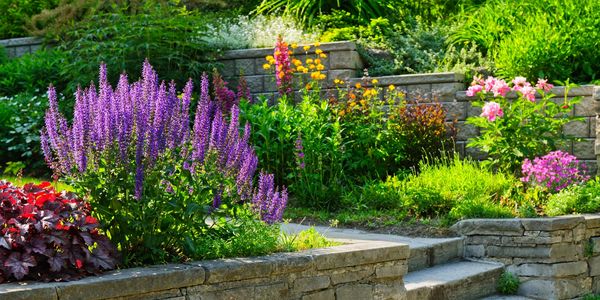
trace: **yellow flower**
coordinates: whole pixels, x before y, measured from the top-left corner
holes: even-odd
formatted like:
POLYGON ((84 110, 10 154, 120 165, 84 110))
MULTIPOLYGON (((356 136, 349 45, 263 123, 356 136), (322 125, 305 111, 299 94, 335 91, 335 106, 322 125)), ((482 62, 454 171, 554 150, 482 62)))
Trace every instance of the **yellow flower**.
POLYGON ((352 107, 356 106, 356 102, 352 101, 349 103, 350 107, 352 107))
POLYGON ((324 70, 325 67, 323 66, 325 65, 319 64, 316 66, 316 69, 320 71, 324 70))
POLYGON ((309 70, 305 67, 303 67, 302 71, 304 74, 308 73, 309 70))
POLYGON ((317 64, 321 64, 321 60, 317 58, 317 59, 314 60, 314 63, 317 64))
POLYGON ((345 115, 345 111, 343 110, 342 109, 339 113, 340 116, 344 116, 345 115))
POLYGON ((293 59, 292 62, 295 66, 299 66, 303 64, 302 63, 301 61, 297 59, 293 59))
POLYGON ((308 51, 309 50, 311 46, 309 45, 307 45, 303 47, 304 51, 308 51))
POLYGON ((334 83, 336 84, 340 84, 340 80, 336 78, 335 80, 334 78, 334 83))
POLYGON ((327 55, 325 53, 321 53, 319 56, 322 58, 327 58, 327 55))
POLYGON ((395 90, 395 86, 394 85, 390 85, 389 84, 388 89, 391 91, 395 90))
POLYGON ((315 65, 314 64, 310 64, 309 67, 310 71, 311 70, 315 69, 315 65))
POLYGON ((323 53, 324 52, 320 49, 316 49, 315 52, 315 54, 319 55, 323 53))
POLYGON ((364 100, 360 100, 360 104, 363 106, 366 106, 367 102, 367 101, 363 99, 364 100))
POLYGON ((355 86, 358 90, 359 89, 363 86, 359 83, 356 83, 355 86))
POLYGON ((374 84, 374 85, 378 83, 378 80, 376 79, 372 79, 372 84, 374 84))
POLYGON ((324 74, 320 74, 319 77, 320 80, 322 80, 326 79, 326 75, 324 74))
POLYGON ((313 63, 313 59, 308 58, 306 61, 307 64, 312 64, 313 63))
POLYGON ((263 65, 263 69, 267 70, 271 68, 271 65, 267 63, 263 65))
POLYGON ((298 46, 298 44, 296 43, 292 43, 291 46, 292 49, 296 49, 298 46))
POLYGON ((314 45, 315 47, 319 47, 320 46, 320 42, 315 42, 314 45))

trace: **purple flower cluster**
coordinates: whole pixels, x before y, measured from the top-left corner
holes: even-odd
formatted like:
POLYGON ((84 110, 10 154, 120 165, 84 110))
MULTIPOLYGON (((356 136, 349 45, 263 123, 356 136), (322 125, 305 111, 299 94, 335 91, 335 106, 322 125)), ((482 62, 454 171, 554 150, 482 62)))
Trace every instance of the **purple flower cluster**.
POLYGON ((269 174, 261 173, 258 182, 258 187, 255 192, 252 199, 252 204, 255 209, 260 215, 261 219, 270 224, 281 220, 283 213, 283 209, 287 203, 287 191, 285 188, 280 192, 274 188, 274 178, 273 174, 269 174))
MULTIPOLYGON (((100 160, 109 160, 118 166, 135 173, 135 197, 140 200, 143 196, 144 176, 154 167, 157 160, 164 155, 175 155, 185 168, 192 171, 209 163, 215 164, 220 173, 235 180, 238 195, 242 201, 257 199, 270 212, 264 214, 264 220, 271 223, 280 219, 287 200, 285 189, 280 194, 275 188, 272 180, 259 180, 259 189, 254 189, 253 180, 258 164, 258 159, 250 142, 250 127, 247 123, 241 136, 236 94, 227 89, 222 79, 215 80, 223 86, 215 88, 215 94, 228 97, 215 101, 210 99, 208 75, 204 74, 201 79, 201 92, 191 131, 189 112, 193 86, 191 79, 186 85, 182 94, 178 97, 174 83, 159 82, 157 74, 147 60, 143 66, 142 78, 137 82, 130 84, 126 74, 122 75, 116 88, 112 88, 106 78, 106 67, 101 65, 98 92, 94 86, 77 90, 73 122, 70 127, 59 111, 54 88, 50 87, 48 93, 50 105, 45 117, 45 126, 41 133, 42 148, 47 162, 55 172, 74 176, 94 171, 100 160)), ((222 199, 223 187, 214 187, 213 206, 218 207, 222 199)))
POLYGON ((581 169, 585 169, 585 165, 579 163, 576 157, 560 150, 551 152, 542 157, 537 157, 532 161, 525 159, 522 166, 522 172, 523 176, 520 180, 533 186, 539 186, 547 189, 551 191, 559 191, 573 184, 578 184, 584 182, 589 179, 581 169))

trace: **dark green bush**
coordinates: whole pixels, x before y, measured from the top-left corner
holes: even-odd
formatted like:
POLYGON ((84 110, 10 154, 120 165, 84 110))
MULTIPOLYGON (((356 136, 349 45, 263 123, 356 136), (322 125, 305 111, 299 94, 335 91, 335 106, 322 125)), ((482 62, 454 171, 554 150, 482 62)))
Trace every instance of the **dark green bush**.
POLYGON ((0 0, 0 26, 0 39, 5 39, 19 37, 23 37, 28 35, 25 26, 29 18, 30 17, 40 12, 44 9, 48 9, 56 7, 60 1, 56 0, 0 0))
POLYGON ((505 271, 506 272, 503 272, 499 279, 497 287, 498 291, 502 294, 516 294, 518 290, 520 283, 520 282, 519 278, 515 275, 509 272, 505 271))
POLYGON ((133 78, 138 78, 141 72, 139 65, 147 58, 156 68, 157 72, 163 76, 174 80, 181 85, 189 78, 199 79, 202 72, 212 69, 215 49, 200 39, 206 20, 205 16, 194 14, 174 14, 168 11, 129 16, 121 14, 96 15, 87 21, 76 25, 61 37, 59 48, 70 58, 65 64, 61 74, 72 79, 68 87, 68 91, 73 92, 77 85, 86 85, 95 78, 97 67, 101 62, 106 62, 108 73, 113 75, 109 80, 114 83, 121 72, 125 71, 133 78))
POLYGON ((41 153, 39 135, 44 123, 44 113, 47 107, 47 101, 44 97, 24 93, 9 97, 0 97, 0 168, 4 168, 5 164, 11 161, 15 162, 19 161, 24 163, 24 172, 29 175, 42 175, 48 171, 41 153))
POLYGON ((12 59, 3 64, 0 64, 0 96, 9 96, 22 93, 35 94, 44 94, 49 84, 52 83, 60 90, 65 87, 70 77, 76 77, 78 74, 64 74, 64 65, 67 58, 64 52, 56 50, 41 50, 32 54, 28 54, 16 59, 12 59))
POLYGON ((466 42, 475 41, 481 50, 494 60, 497 68, 497 74, 507 78, 522 76, 529 78, 551 78, 559 80, 570 78, 576 82, 588 82, 598 78, 600 73, 600 55, 597 50, 600 33, 597 29, 600 25, 600 2, 593 0, 541 0, 527 1, 505 0, 491 0, 480 6, 465 11, 456 17, 456 27, 450 38, 455 45, 461 45, 466 42))

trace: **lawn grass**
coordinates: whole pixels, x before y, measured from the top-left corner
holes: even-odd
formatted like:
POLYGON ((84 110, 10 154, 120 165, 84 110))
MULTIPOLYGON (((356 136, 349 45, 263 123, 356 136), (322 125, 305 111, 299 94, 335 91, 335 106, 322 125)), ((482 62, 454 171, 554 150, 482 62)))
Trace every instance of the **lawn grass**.
POLYGON ((50 179, 41 178, 27 177, 19 177, 7 175, 1 175, 0 179, 8 181, 15 185, 20 187, 28 183, 33 183, 38 184, 42 182, 47 181, 51 183, 54 188, 58 191, 66 190, 67 191, 73 191, 72 187, 62 182, 58 181, 54 181, 50 179))

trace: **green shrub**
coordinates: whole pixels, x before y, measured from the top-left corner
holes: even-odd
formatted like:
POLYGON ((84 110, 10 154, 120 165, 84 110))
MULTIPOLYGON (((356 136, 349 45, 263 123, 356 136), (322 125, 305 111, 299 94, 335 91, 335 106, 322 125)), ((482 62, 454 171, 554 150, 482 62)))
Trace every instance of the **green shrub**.
POLYGON ((520 281, 518 277, 513 274, 509 272, 505 271, 505 273, 504 271, 498 281, 497 290, 502 294, 516 294, 518 290, 520 283, 520 281))
POLYGON ((549 1, 537 0, 533 1, 491 0, 480 6, 465 10, 456 17, 456 27, 450 38, 456 46, 473 40, 482 51, 495 61, 498 75, 507 78, 522 76, 529 78, 554 78, 558 80, 565 80, 569 78, 576 82, 588 82, 599 77, 600 56, 597 52, 597 41, 600 37, 600 33, 596 29, 600 24, 600 2, 592 0, 555 0, 549 1))
POLYGON ((26 174, 41 175, 48 172, 40 148, 40 131, 44 125, 44 113, 47 107, 47 101, 44 97, 38 96, 34 96, 25 93, 16 95, 11 97, 0 97, 0 166, 11 161, 22 161, 25 165, 24 171, 26 174))
POLYGON ((130 16, 119 14, 98 15, 91 17, 88 21, 79 23, 60 37, 60 44, 58 48, 62 50, 68 58, 60 75, 71 78, 68 88, 68 92, 73 92, 77 85, 86 85, 95 78, 97 67, 101 62, 105 63, 110 75, 109 82, 116 82, 120 73, 124 71, 128 73, 131 78, 139 78, 141 70, 139 66, 146 58, 157 67, 157 71, 165 78, 173 79, 182 86, 189 77, 198 80, 203 71, 211 70, 214 66, 212 63, 216 49, 204 42, 198 37, 198 33, 203 31, 208 18, 198 14, 177 14, 161 11, 150 14, 142 14, 130 16))
POLYGON ((337 245, 341 244, 327 239, 326 237, 317 231, 316 231, 314 227, 310 227, 309 229, 301 231, 296 234, 288 234, 281 231, 280 240, 280 246, 283 251, 297 251, 311 249, 328 247, 337 245))
POLYGON ((5 63, 9 60, 7 51, 6 51, 5 47, 0 45, 0 65, 4 64, 5 63))
POLYGON ((56 50, 41 50, 31 54, 27 54, 19 58, 12 59, 3 64, 0 64, 0 96, 10 96, 22 93, 26 93, 34 95, 40 95, 44 93, 50 83, 54 84, 59 90, 64 88, 69 77, 78 76, 74 74, 65 75, 63 69, 67 57, 64 52, 56 50))
POLYGON ((3 14, 0 14, 0 39, 5 39, 19 37, 23 37, 28 35, 25 26, 29 18, 30 17, 40 12, 44 9, 48 9, 56 7, 60 1, 58 0, 38 0, 34 1, 30 0, 0 0, 0 10, 3 14))
POLYGON ((476 162, 469 160, 463 160, 456 157, 421 163, 421 172, 417 175, 412 175, 406 179, 406 190, 413 194, 418 193, 416 197, 410 197, 415 211, 427 213, 430 206, 437 207, 434 212, 441 215, 448 214, 450 220, 475 217, 506 217, 512 214, 511 209, 502 207, 501 203, 509 198, 517 181, 514 177, 501 173, 496 174, 482 167, 476 162), (441 198, 437 197, 436 192, 441 198))
POLYGON ((559 193, 550 195, 544 208, 545 213, 550 216, 555 216, 576 213, 595 213, 600 212, 600 178, 588 181, 586 184, 572 186, 559 192, 559 193))

